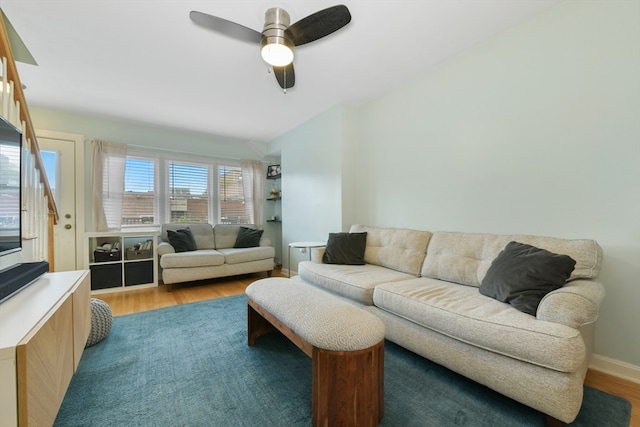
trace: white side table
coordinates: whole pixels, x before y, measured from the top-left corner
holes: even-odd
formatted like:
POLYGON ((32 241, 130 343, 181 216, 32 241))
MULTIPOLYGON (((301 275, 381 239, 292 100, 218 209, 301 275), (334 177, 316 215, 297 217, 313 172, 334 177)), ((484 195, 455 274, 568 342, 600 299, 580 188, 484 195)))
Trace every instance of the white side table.
POLYGON ((290 271, 291 263, 291 258, 290 256, 291 248, 306 248, 309 253, 309 261, 311 261, 311 255, 310 248, 316 248, 325 247, 327 242, 315 241, 302 241, 300 242, 293 242, 289 243, 288 248, 288 265, 289 279, 291 276, 291 269, 290 271))

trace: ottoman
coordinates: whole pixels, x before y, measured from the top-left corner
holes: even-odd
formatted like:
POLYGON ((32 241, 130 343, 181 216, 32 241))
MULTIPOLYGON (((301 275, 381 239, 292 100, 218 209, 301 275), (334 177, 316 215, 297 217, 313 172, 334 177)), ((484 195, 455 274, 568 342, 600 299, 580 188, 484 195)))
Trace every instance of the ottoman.
POLYGON ((383 417, 384 345, 385 325, 377 317, 322 290, 290 279, 270 278, 256 281, 247 287, 246 292, 248 299, 248 345, 253 346, 259 336, 277 329, 306 354, 312 358, 312 417, 314 426, 377 426, 383 417))
POLYGON ((91 308, 91 327, 90 332, 85 348, 87 348, 96 344, 103 340, 108 334, 112 326, 112 311, 107 303, 98 299, 93 298, 90 300, 91 308))

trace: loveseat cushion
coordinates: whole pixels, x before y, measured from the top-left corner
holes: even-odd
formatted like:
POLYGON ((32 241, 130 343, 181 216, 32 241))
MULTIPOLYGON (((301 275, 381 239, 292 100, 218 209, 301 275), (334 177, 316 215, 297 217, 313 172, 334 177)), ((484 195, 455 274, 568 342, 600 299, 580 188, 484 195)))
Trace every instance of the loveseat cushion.
POLYGON ((416 276, 387 268, 369 264, 361 265, 322 264, 309 261, 302 261, 298 267, 298 273, 301 279, 316 286, 326 289, 339 295, 344 296, 366 305, 373 305, 373 294, 375 286, 385 283, 412 279, 416 276))
POLYGON ((258 247, 260 244, 260 240, 264 230, 259 230, 240 226, 238 232, 233 248, 245 248, 258 247))
POLYGON ((175 231, 188 228, 190 229, 195 241, 197 249, 215 249, 215 243, 213 229, 210 224, 194 223, 182 224, 166 223, 162 225, 161 236, 162 241, 169 242, 167 230, 171 230, 175 231))
POLYGON ((223 265, 225 262, 225 255, 213 249, 206 249, 196 251, 176 253, 169 253, 164 255, 159 259, 162 269, 171 268, 206 267, 223 265))
POLYGON ((195 251, 197 248, 196 242, 190 229, 187 226, 187 228, 174 231, 175 230, 167 230, 167 234, 170 242, 176 252, 180 252, 195 251))
MULTIPOLYGON (((233 248, 235 245, 239 231, 241 226, 232 224, 217 224, 213 227, 213 231, 215 238, 215 249, 233 248)), ((255 226, 251 224, 245 224, 241 227, 252 229, 255 229, 255 226)))
POLYGON ((365 226, 355 224, 350 229, 350 233, 367 232, 366 247, 364 257, 366 263, 389 268, 416 276, 418 276, 426 253, 428 244, 432 234, 427 231, 420 231, 408 229, 394 228, 381 228, 365 226))
POLYGON ((399 282, 382 284, 376 287, 373 296, 374 304, 379 308, 442 334, 480 348, 543 367, 563 372, 575 372, 585 358, 586 352, 585 346, 579 330, 563 325, 539 320, 510 306, 480 294, 477 288, 428 278, 418 278, 399 282))
POLYGON ((259 260, 274 258, 275 256, 275 248, 266 246, 264 247, 236 248, 231 248, 219 249, 218 252, 222 253, 225 257, 225 262, 230 265, 237 264, 259 260))
POLYGON ((569 280, 581 278, 592 279, 598 276, 602 258, 602 249, 594 240, 582 239, 573 240, 556 238, 524 235, 503 235, 445 232, 436 232, 432 236, 424 263, 421 270, 421 276, 444 280, 479 287, 493 261, 511 240, 541 248, 556 254, 568 255, 576 261, 575 268, 571 274, 569 280))

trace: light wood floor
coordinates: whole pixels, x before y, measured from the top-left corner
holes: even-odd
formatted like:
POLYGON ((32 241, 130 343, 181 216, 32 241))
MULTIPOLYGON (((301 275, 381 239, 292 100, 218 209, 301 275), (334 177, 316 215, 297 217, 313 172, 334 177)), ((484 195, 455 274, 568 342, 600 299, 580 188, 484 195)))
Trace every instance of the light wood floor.
MULTIPOLYGON (((115 316, 140 312, 165 307, 223 297, 244 294, 245 288, 254 281, 266 277, 266 274, 255 274, 251 275, 239 276, 231 278, 209 280, 192 284, 168 286, 162 286, 96 295, 95 297, 107 302, 115 316)), ((623 397, 632 403, 632 416, 630 427, 640 427, 640 385, 629 381, 594 370, 589 370, 586 379, 585 384, 600 390, 623 397)), ((281 276, 278 271, 274 271, 273 277, 281 276)))

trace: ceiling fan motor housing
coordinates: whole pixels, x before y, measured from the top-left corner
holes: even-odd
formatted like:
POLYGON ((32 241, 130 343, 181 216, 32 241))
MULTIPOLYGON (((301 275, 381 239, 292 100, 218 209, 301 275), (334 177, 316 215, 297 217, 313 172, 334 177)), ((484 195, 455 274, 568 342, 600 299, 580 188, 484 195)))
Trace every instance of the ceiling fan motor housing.
POLYGON ((267 46, 271 48, 280 48, 284 47, 288 48, 291 53, 291 58, 285 63, 270 65, 282 66, 287 65, 293 60, 294 43, 285 36, 285 30, 290 26, 290 18, 288 13, 283 9, 275 7, 275 8, 269 8, 265 14, 265 23, 262 34, 261 45, 261 49, 263 53, 263 59, 268 62, 265 56, 264 50, 267 46))

